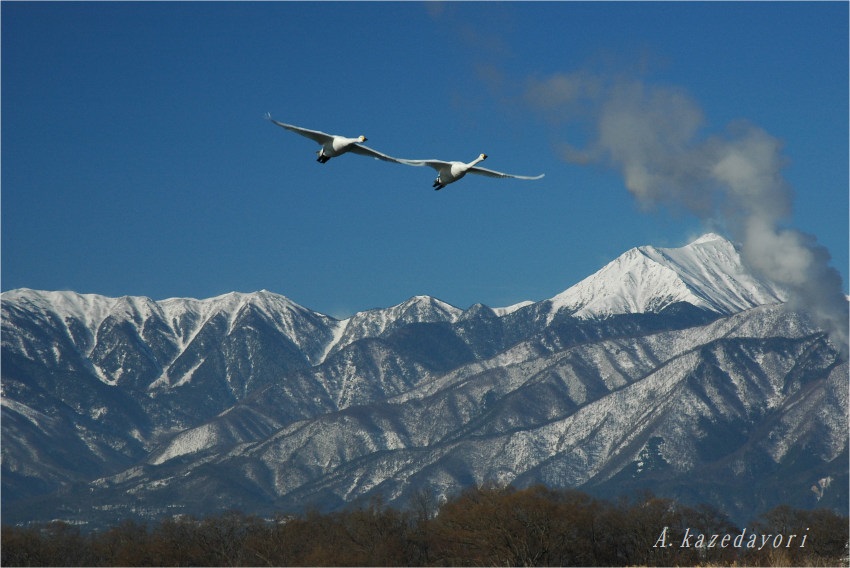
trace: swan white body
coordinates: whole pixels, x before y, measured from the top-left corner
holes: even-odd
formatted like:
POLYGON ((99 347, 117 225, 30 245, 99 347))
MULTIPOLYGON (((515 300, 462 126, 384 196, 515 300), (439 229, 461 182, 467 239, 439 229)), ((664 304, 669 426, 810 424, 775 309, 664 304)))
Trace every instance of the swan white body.
POLYGON ((330 159, 349 152, 390 162, 401 163, 399 160, 368 147, 361 145, 368 139, 362 135, 356 138, 349 138, 341 136, 328 134, 320 131, 312 130, 273 120, 268 113, 265 118, 274 124, 313 140, 322 146, 318 153, 317 161, 324 164, 330 159))
POLYGON ((468 173, 476 174, 499 178, 511 178, 529 180, 534 180, 542 178, 546 174, 541 174, 537 176, 525 176, 509 174, 496 171, 476 166, 477 164, 486 159, 487 154, 480 154, 476 159, 471 162, 467 163, 456 161, 445 161, 433 159, 427 160, 417 160, 397 159, 393 160, 407 165, 416 166, 429 166, 436 170, 438 174, 433 184, 434 190, 439 190, 451 183, 457 181, 462 178, 468 173))

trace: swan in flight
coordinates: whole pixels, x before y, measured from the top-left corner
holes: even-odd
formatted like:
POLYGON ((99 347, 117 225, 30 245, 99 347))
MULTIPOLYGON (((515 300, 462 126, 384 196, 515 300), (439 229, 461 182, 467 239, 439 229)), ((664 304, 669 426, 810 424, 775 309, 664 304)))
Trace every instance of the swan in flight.
POLYGON ((468 173, 476 174, 499 178, 512 178, 528 180, 536 180, 542 178, 546 174, 541 174, 537 176, 525 176, 509 174, 496 171, 476 166, 476 165, 486 159, 488 155, 482 153, 476 159, 471 162, 467 163, 456 161, 445 161, 432 159, 428 160, 418 160, 396 159, 397 162, 413 166, 429 166, 436 170, 438 174, 432 186, 435 190, 439 190, 463 177, 468 173))
POLYGON ((328 134, 320 131, 312 130, 276 121, 267 113, 265 118, 274 124, 313 140, 322 146, 318 153, 317 161, 323 164, 332 158, 349 152, 391 162, 400 163, 398 160, 361 144, 368 139, 362 135, 356 138, 349 138, 341 136, 328 134))

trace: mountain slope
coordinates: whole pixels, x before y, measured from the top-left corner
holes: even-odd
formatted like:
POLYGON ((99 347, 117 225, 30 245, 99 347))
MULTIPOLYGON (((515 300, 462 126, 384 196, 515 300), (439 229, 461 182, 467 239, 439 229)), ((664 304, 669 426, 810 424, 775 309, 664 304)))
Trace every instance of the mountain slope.
MULTIPOLYGON (((487 361, 472 362, 388 400, 327 413, 225 444, 211 452, 178 452, 155 455, 144 464, 92 483, 89 489, 116 514, 132 514, 121 498, 131 493, 155 510, 192 513, 225 509, 236 504, 266 513, 314 504, 327 508, 379 494, 389 503, 401 503, 421 486, 446 495, 467 484, 490 481, 579 487, 609 496, 629 488, 649 487, 687 502, 696 498, 714 503, 745 523, 751 513, 786 501, 801 507, 845 502, 847 429, 846 363, 840 363, 822 333, 811 334, 805 319, 775 307, 756 309, 716 321, 697 334, 688 329, 596 342, 542 355, 523 344, 487 361), (829 476, 836 482, 826 501, 819 501, 810 486, 829 476), (723 491, 732 482, 742 487, 738 492, 723 491), (192 494, 190 503, 176 498, 192 494), (756 328, 766 337, 751 337, 756 328), (758 493, 744 488, 758 484, 758 493)), ((186 432, 188 439, 209 438, 208 431, 233 422, 221 419, 186 432)), ((87 515, 85 505, 64 499, 65 506, 87 515)), ((244 412, 252 407, 241 405, 235 412, 244 412)))
POLYGON ((683 247, 674 249, 645 246, 631 249, 594 274, 553 298, 550 318, 562 311, 579 318, 597 318, 615 314, 657 312, 669 305, 681 302, 725 315, 761 305, 782 302, 786 296, 777 286, 759 279, 745 269, 738 253, 730 242, 715 234, 707 234, 683 247))

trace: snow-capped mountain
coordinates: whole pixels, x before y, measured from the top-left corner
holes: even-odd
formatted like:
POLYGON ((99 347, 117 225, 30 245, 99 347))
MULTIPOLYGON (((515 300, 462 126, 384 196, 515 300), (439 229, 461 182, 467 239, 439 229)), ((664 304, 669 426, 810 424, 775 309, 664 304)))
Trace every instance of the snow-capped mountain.
POLYGON ((587 319, 609 316, 613 314, 657 312, 676 302, 686 302, 697 307, 723 314, 729 314, 762 305, 783 302, 787 297, 779 287, 756 277, 744 268, 739 254, 730 241, 710 232, 682 248, 659 248, 651 246, 642 246, 630 250, 592 275, 552 299, 551 315, 564 311, 575 317, 587 319))
POLYGON ((847 364, 805 315, 785 310, 780 289, 749 274, 730 242, 711 234, 678 249, 640 247, 627 252, 593 275, 549 300, 493 309, 478 303, 464 311, 429 296, 416 296, 394 307, 364 311, 342 321, 319 314, 271 292, 233 293, 206 300, 119 298, 69 292, 10 291, 2 294, 2 472, 4 521, 75 519, 98 523, 126 517, 215 512, 234 507, 262 514, 314 505, 326 510, 380 493, 386 501, 400 504, 422 488, 444 496, 468 484, 487 481, 579 487, 606 495, 643 486, 688 501, 707 500, 744 519, 776 503, 847 507, 847 364), (816 494, 809 489, 824 477, 838 481, 816 494))

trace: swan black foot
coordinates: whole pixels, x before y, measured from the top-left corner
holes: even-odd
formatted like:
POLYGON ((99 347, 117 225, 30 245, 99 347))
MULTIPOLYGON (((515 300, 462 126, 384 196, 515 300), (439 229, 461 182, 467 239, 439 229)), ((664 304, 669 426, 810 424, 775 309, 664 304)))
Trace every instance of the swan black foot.
POLYGON ((318 159, 317 157, 317 162, 324 164, 325 163, 331 158, 328 157, 323 155, 319 155, 318 159))

